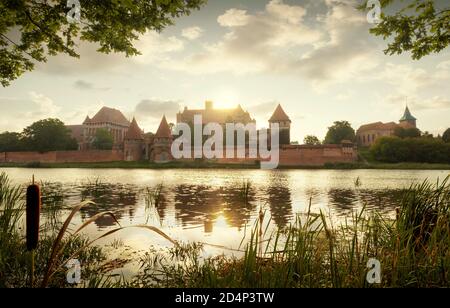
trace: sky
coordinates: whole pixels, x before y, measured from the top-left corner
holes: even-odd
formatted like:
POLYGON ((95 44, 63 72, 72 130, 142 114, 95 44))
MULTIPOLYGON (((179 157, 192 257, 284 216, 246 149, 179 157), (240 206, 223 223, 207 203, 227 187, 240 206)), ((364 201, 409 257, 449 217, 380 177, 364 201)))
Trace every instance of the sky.
POLYGON ((322 139, 334 121, 348 120, 356 130, 362 124, 377 122, 396 122, 401 118, 407 102, 422 131, 441 134, 450 126, 450 48, 416 61, 408 53, 392 56, 384 55, 386 42, 370 34, 366 12, 355 10, 353 0, 210 0, 206 6, 190 15, 175 20, 175 24, 160 33, 148 32, 135 43, 143 55, 131 58, 118 54, 107 55, 96 52, 96 44, 79 43, 80 60, 61 55, 49 58, 47 63, 39 64, 33 72, 26 73, 8 87, 0 89, 0 131, 19 131, 39 119, 56 117, 68 124, 81 124, 87 115, 92 116, 103 106, 120 109, 130 120, 134 115, 145 132, 155 132, 164 113, 170 122, 175 122, 177 112, 186 106, 191 109, 203 107, 206 100, 212 100, 217 108, 231 108, 239 104, 256 119, 258 127, 268 127, 268 120, 279 103, 292 120, 292 140, 302 142, 305 135, 315 135, 322 139))

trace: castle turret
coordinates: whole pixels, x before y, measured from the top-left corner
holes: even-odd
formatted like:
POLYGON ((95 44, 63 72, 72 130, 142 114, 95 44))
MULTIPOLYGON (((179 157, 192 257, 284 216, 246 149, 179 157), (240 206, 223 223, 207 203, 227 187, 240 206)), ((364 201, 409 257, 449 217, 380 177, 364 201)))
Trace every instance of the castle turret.
POLYGON ((145 146, 142 130, 139 127, 135 118, 134 117, 129 128, 125 135, 124 140, 124 152, 126 161, 139 161, 144 158, 145 146))
POLYGON ((291 141, 290 134, 291 123, 292 123, 290 119, 283 109, 280 104, 279 104, 276 109, 272 116, 269 120, 270 128, 273 124, 278 123, 280 131, 280 145, 290 145, 291 141))
POLYGON ((412 115, 407 105, 403 116, 400 120, 400 126, 404 128, 417 128, 417 119, 413 116, 412 115))
POLYGON ((154 137, 152 152, 151 158, 155 162, 167 162, 173 160, 171 153, 171 148, 173 137, 171 129, 169 125, 165 116, 163 118, 157 131, 154 137))

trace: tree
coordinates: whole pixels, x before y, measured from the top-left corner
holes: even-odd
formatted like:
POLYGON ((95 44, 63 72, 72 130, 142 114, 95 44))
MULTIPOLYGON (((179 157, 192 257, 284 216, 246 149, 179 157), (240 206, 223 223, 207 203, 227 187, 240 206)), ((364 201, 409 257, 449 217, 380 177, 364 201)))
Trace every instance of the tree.
POLYGON ((370 149, 371 155, 378 161, 392 163, 407 162, 430 163, 450 163, 450 143, 444 143, 441 139, 421 138, 409 138, 403 139, 396 137, 384 137, 377 139, 370 149))
POLYGON ((9 132, 5 132, 1 134, 0 135, 0 152, 13 152, 20 151, 24 150, 24 145, 20 134, 18 133, 9 132))
POLYGON ((63 122, 58 119, 53 119, 49 119, 41 120, 36 122, 24 129, 22 135, 24 139, 26 150, 31 151, 47 152, 50 151, 58 151, 75 150, 78 148, 77 141, 71 137, 70 132, 66 127, 63 122))
POLYGON ((354 142, 356 137, 355 135, 355 131, 351 126, 351 124, 347 121, 336 121, 333 126, 329 127, 328 130, 327 134, 324 141, 324 144, 340 144, 343 140, 347 140, 353 142, 354 142))
POLYGON ((72 57, 79 57, 76 47, 80 40, 99 44, 98 51, 103 53, 118 52, 124 53, 127 57, 140 54, 134 45, 139 36, 147 31, 161 31, 168 26, 173 24, 175 18, 186 15, 205 4, 207 0, 196 0, 124 1, 84 0, 75 1, 63 0, 48 1, 2 0, 0 4, 0 81, 3 86, 7 86, 25 72, 33 70, 35 62, 46 62, 48 55, 66 54, 72 57), (71 22, 67 16, 73 17, 78 1, 80 5, 80 19, 71 22))
POLYGON ((102 129, 97 129, 96 134, 94 140, 92 144, 95 149, 102 150, 110 150, 113 148, 113 144, 114 142, 113 137, 108 130, 101 128, 102 129))
POLYGON ((447 143, 450 143, 450 128, 448 128, 444 133, 442 137, 442 140, 447 143))
POLYGON ((57 151, 76 150, 78 147, 77 141, 70 136, 70 132, 66 127, 63 122, 58 119, 53 119, 49 119, 41 120, 36 122, 24 129, 22 134, 26 150, 31 151, 47 152, 50 151, 57 151))
POLYGON ((423 138, 428 138, 433 139, 434 137, 434 135, 427 131, 426 131, 422 133, 421 136, 423 138))
POLYGON ((321 143, 319 139, 315 136, 311 135, 309 135, 304 138, 304 144, 309 145, 320 145, 321 143))
POLYGON ((420 130, 416 128, 410 128, 396 127, 394 131, 394 135, 400 138, 417 138, 421 136, 422 135, 420 130))
MULTIPOLYGON (((411 0, 405 3, 400 11, 391 16, 386 14, 387 9, 395 0, 381 0, 380 2, 383 8, 381 16, 381 22, 370 30, 372 34, 383 37, 384 40, 389 40, 388 47, 383 52, 388 55, 399 54, 406 52, 411 52, 412 58, 418 60, 432 53, 437 53, 444 49, 449 45, 450 39, 450 7, 438 7, 438 4, 431 0, 411 0)), ((366 5, 360 7, 366 9, 366 5)))

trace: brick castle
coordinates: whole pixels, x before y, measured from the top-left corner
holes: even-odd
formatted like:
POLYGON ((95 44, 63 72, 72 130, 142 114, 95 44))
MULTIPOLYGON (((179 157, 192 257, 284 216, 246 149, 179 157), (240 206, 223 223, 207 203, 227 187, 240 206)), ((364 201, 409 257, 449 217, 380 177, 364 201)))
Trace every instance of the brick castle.
MULTIPOLYGON (((104 107, 90 119, 89 115, 81 125, 71 125, 67 126, 73 136, 79 143, 79 151, 42 153, 0 153, 0 162, 87 162, 130 161, 146 161, 158 163, 169 162, 174 160, 171 154, 171 145, 176 136, 173 135, 171 126, 164 115, 156 133, 144 133, 134 117, 130 122, 120 110, 104 107), (113 138, 113 149, 109 151, 99 151, 92 149, 92 143, 98 129, 106 129, 113 138)), ((276 122, 280 127, 280 166, 321 166, 327 163, 352 162, 357 160, 357 150, 354 144, 347 142, 337 145, 291 145, 291 120, 282 107, 278 105, 269 120, 269 127, 276 122)), ((248 124, 257 122, 240 105, 233 109, 215 109, 212 101, 206 101, 204 109, 191 110, 186 107, 177 114, 177 123, 183 123, 192 124, 195 115, 201 115, 204 123, 214 122, 224 126, 228 123, 237 123, 248 124)), ((212 160, 220 164, 255 164, 259 161, 254 159, 223 158, 212 160)))
POLYGON ((356 134, 357 141, 359 145, 367 147, 373 145, 378 138, 388 136, 393 136, 397 128, 405 128, 403 129, 417 128, 417 120, 411 113, 407 105, 403 117, 399 121, 399 123, 392 122, 386 123, 379 122, 362 125, 357 131, 356 134))

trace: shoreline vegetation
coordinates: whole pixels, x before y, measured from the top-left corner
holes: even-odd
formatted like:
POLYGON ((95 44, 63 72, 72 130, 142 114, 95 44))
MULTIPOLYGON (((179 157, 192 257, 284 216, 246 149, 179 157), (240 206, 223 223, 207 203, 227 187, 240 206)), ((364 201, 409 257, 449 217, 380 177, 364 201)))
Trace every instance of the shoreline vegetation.
MULTIPOLYGON (((298 214, 295 222, 286 227, 273 231, 268 231, 267 226, 271 219, 261 212, 254 224, 251 233, 237 249, 242 253, 242 257, 220 255, 204 258, 201 253, 209 248, 201 243, 192 242, 184 243, 173 240, 156 227, 144 225, 136 226, 120 226, 97 237, 98 240, 126 228, 145 228, 165 238, 169 246, 161 250, 151 246, 133 261, 139 263, 139 271, 130 278, 115 274, 127 261, 108 257, 107 246, 97 246, 95 241, 78 232, 104 215, 115 216, 110 212, 99 213, 75 227, 76 232, 67 232, 68 225, 82 207, 93 205, 88 201, 74 207, 64 223, 57 219, 41 225, 41 238, 36 254, 36 268, 34 279, 30 279, 28 258, 23 235, 24 197, 23 186, 12 184, 5 172, 0 177, 0 287, 74 287, 65 281, 65 266, 70 259, 77 258, 82 262, 82 283, 76 287, 102 288, 106 287, 131 288, 151 287, 198 288, 214 288, 218 287, 235 288, 311 288, 450 287, 450 176, 441 182, 433 183, 426 182, 414 184, 403 191, 403 197, 399 202, 395 217, 391 218, 364 209, 356 211, 343 223, 335 226, 321 210, 317 210, 312 199, 306 212, 298 214), (381 281, 377 284, 368 284, 368 263, 375 258, 381 265, 381 281)), ((58 209, 44 209, 61 220, 58 209)), ((119 245, 115 239, 111 247, 119 245)))
MULTIPOLYGON (((260 169, 260 165, 256 163, 254 164, 222 164, 202 161, 190 162, 153 163, 146 161, 129 162, 121 161, 115 162, 83 163, 44 163, 40 162, 18 163, 0 163, 0 168, 47 168, 51 169, 55 168, 104 169, 260 169)), ((322 166, 281 166, 277 169, 284 170, 294 169, 317 170, 359 170, 370 169, 393 170, 450 170, 450 164, 411 163, 407 162, 403 163, 383 163, 370 161, 370 162, 338 163, 329 163, 322 166)))

